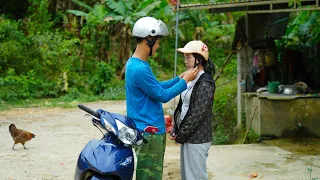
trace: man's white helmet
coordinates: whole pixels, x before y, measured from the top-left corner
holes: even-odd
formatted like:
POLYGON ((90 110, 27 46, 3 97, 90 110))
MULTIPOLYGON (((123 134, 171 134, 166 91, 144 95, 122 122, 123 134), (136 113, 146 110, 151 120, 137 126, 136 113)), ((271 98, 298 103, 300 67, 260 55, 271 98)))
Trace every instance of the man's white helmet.
POLYGON ((165 23, 152 17, 143 17, 139 19, 134 25, 132 33, 132 36, 137 37, 144 38, 148 36, 167 36, 169 33, 165 23))

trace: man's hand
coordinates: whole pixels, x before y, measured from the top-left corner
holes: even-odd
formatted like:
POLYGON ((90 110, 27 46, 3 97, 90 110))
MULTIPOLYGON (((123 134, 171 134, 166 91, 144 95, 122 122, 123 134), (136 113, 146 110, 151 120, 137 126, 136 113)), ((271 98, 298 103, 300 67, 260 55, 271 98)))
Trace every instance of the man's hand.
POLYGON ((190 81, 194 80, 196 77, 198 73, 198 67, 190 69, 187 71, 186 71, 183 77, 183 78, 186 82, 187 83, 190 81))
POLYGON ((179 79, 181 80, 184 76, 186 71, 184 72, 183 73, 179 75, 179 79))

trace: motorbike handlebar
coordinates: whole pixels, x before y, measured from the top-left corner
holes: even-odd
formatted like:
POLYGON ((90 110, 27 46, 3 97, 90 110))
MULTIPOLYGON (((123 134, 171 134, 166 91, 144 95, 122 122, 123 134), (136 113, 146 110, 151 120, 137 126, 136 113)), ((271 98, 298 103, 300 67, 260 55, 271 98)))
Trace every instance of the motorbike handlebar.
POLYGON ((78 107, 84 111, 96 117, 96 118, 100 118, 99 113, 96 112, 82 104, 78 104, 78 107))
MULTIPOLYGON (((78 107, 82 110, 96 117, 96 118, 100 118, 100 117, 99 113, 96 112, 86 106, 82 104, 78 104, 78 107)), ((154 127, 152 127, 156 129, 154 129, 150 128, 152 129, 152 133, 154 133, 158 131, 158 128, 154 127)), ((143 141, 144 143, 148 143, 148 140, 146 139, 142 136, 143 141)), ((149 130, 148 128, 147 131, 143 131, 146 132, 150 131, 149 130)), ((111 135, 113 134, 114 135, 112 132, 111 135)), ((116 136, 115 138, 117 138, 116 136)))

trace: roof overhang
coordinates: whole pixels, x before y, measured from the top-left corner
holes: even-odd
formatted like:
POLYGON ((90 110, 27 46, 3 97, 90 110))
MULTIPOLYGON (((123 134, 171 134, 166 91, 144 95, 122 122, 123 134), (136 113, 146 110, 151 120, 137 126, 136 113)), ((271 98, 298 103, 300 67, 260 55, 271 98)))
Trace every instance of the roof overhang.
POLYGON ((282 38, 285 34, 287 25, 289 18, 290 13, 286 12, 276 13, 254 14, 250 14, 246 17, 244 16, 237 20, 237 24, 235 30, 235 35, 232 44, 232 49, 235 50, 237 49, 237 42, 243 40, 245 41, 248 40, 248 44, 254 49, 259 49, 264 47, 266 43, 268 43, 270 39, 277 39, 282 38))

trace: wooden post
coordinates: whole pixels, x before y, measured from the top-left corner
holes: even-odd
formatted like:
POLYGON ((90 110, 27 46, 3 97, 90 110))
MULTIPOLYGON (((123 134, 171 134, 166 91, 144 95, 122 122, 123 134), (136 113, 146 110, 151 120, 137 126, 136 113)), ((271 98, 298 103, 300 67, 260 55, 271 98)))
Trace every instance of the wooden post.
POLYGON ((237 110, 238 114, 237 121, 237 128, 241 128, 242 112, 242 110, 245 105, 243 100, 242 93, 249 91, 249 93, 252 89, 252 84, 251 84, 253 80, 252 77, 252 70, 253 56, 253 52, 252 48, 245 43, 239 51, 237 55, 237 110))
MULTIPOLYGON (((242 46, 237 55, 237 123, 236 128, 239 129, 241 128, 242 112, 242 100, 243 86, 243 85, 241 84, 246 83, 242 73, 242 66, 244 63, 244 61, 247 62, 247 60, 244 54, 245 51, 246 54, 247 50, 246 45, 247 42, 241 42, 243 43, 242 46), (243 51, 244 49, 244 52, 243 51)), ((249 31, 248 17, 248 13, 246 13, 245 16, 245 27, 246 37, 247 37, 246 41, 248 41, 249 35, 248 37, 249 31)), ((247 10, 247 7, 246 8, 247 10)))

